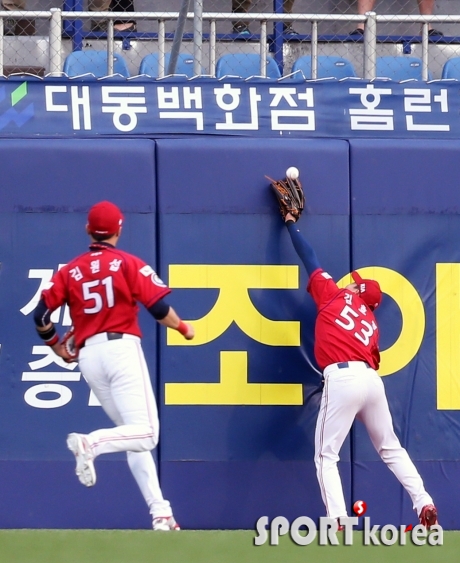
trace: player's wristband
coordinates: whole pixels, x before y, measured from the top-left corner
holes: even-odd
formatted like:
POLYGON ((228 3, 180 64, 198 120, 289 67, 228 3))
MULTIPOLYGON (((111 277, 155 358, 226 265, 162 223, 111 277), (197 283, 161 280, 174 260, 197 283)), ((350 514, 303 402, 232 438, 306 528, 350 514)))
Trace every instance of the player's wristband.
POLYGON ((54 325, 52 325, 48 330, 44 331, 39 330, 37 326, 37 332, 40 337, 48 346, 52 346, 58 342, 59 341, 59 337, 57 333, 54 325))
POLYGON ((178 332, 184 336, 188 333, 188 326, 181 320, 177 328, 176 329, 178 332))

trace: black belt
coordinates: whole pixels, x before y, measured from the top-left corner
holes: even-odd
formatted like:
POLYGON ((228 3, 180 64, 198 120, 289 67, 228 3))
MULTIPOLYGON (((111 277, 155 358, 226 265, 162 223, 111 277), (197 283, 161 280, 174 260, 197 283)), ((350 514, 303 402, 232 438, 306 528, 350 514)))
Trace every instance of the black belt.
MULTIPOLYGON (((122 339, 124 335, 124 333, 110 332, 106 332, 108 333, 105 333, 107 337, 107 340, 113 340, 122 339)), ((81 344, 80 349, 84 347, 86 342, 86 341, 81 344)))
MULTIPOLYGON (((348 368, 350 367, 349 362, 340 362, 336 364, 339 369, 343 369, 348 368)), ((366 362, 361 362, 368 368, 372 367, 366 362)))

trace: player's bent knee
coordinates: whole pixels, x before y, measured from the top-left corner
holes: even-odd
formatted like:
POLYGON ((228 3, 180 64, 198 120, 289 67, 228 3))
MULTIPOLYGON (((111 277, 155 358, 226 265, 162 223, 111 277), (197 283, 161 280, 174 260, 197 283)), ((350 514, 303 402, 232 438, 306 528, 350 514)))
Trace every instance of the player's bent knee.
POLYGON ((132 451, 144 452, 153 450, 157 446, 158 442, 158 432, 156 432, 151 428, 144 428, 141 439, 136 440, 136 447, 131 450, 132 451))

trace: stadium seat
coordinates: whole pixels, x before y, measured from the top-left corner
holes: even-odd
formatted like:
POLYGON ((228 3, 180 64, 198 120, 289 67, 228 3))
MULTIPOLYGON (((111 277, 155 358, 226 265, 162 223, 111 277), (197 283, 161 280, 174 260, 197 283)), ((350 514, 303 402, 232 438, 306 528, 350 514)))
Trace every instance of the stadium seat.
MULTIPOLYGON (((388 78, 397 81, 412 79, 422 80, 422 60, 414 57, 398 56, 387 56, 383 57, 377 57, 376 62, 376 78, 388 78)), ((428 79, 432 81, 432 76, 430 72, 428 72, 428 79)))
POLYGON ((455 79, 460 80, 460 57, 452 57, 444 64, 442 72, 442 79, 455 79))
MULTIPOLYGON (((251 53, 232 53, 221 56, 217 62, 216 67, 216 77, 221 78, 225 76, 237 76, 243 78, 248 78, 254 76, 262 76, 260 66, 261 62, 261 58, 259 54, 251 53)), ((268 56, 266 66, 266 77, 276 79, 281 78, 281 73, 276 62, 272 57, 268 56)))
MULTIPOLYGON (((174 74, 179 75, 185 75, 190 78, 195 76, 194 69, 194 56, 187 53, 179 53, 174 74)), ((145 56, 140 63, 139 73, 154 77, 159 77, 159 53, 153 53, 145 56)), ((171 53, 166 53, 164 66, 165 66, 164 74, 167 75, 171 53)))
MULTIPOLYGON (((72 77, 79 76, 84 74, 91 73, 98 78, 107 76, 108 60, 108 55, 106 50, 84 50, 82 51, 74 51, 67 56, 64 63, 63 72, 68 76, 72 77)), ((118 54, 114 54, 114 59, 113 70, 114 74, 119 74, 125 77, 129 77, 130 75, 127 64, 122 55, 118 54)))
MULTIPOLYGON (((356 72, 351 62, 345 58, 337 56, 322 56, 317 56, 317 78, 327 78, 334 77, 338 79, 357 76, 356 72)), ((292 73, 299 71, 297 75, 293 75, 292 78, 297 78, 301 71, 305 79, 311 79, 312 75, 312 58, 309 56, 302 56, 295 61, 292 67, 292 73)))

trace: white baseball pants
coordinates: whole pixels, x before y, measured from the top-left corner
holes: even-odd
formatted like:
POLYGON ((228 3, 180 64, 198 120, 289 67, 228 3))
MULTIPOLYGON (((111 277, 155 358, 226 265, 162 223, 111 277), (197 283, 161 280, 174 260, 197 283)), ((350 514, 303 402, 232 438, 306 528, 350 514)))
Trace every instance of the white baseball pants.
POLYGON ((163 498, 156 467, 151 451, 158 444, 159 434, 159 423, 157 407, 144 355, 138 337, 125 334, 122 339, 108 341, 106 333, 101 333, 88 339, 79 354, 79 366, 84 377, 106 413, 116 426, 112 428, 96 430, 86 436, 95 458, 102 454, 126 451, 128 464, 153 517, 172 515, 170 503, 163 498))
POLYGON ((382 380, 375 370, 368 368, 364 362, 347 362, 349 367, 339 368, 337 364, 328 365, 324 371, 324 388, 315 432, 315 462, 322 498, 329 517, 338 518, 347 515, 341 480, 338 469, 339 453, 355 418, 363 422, 374 446, 381 458, 395 475, 411 497, 414 508, 418 516, 423 506, 433 503, 432 499, 425 490, 423 482, 407 452, 401 445, 395 433, 382 380))

